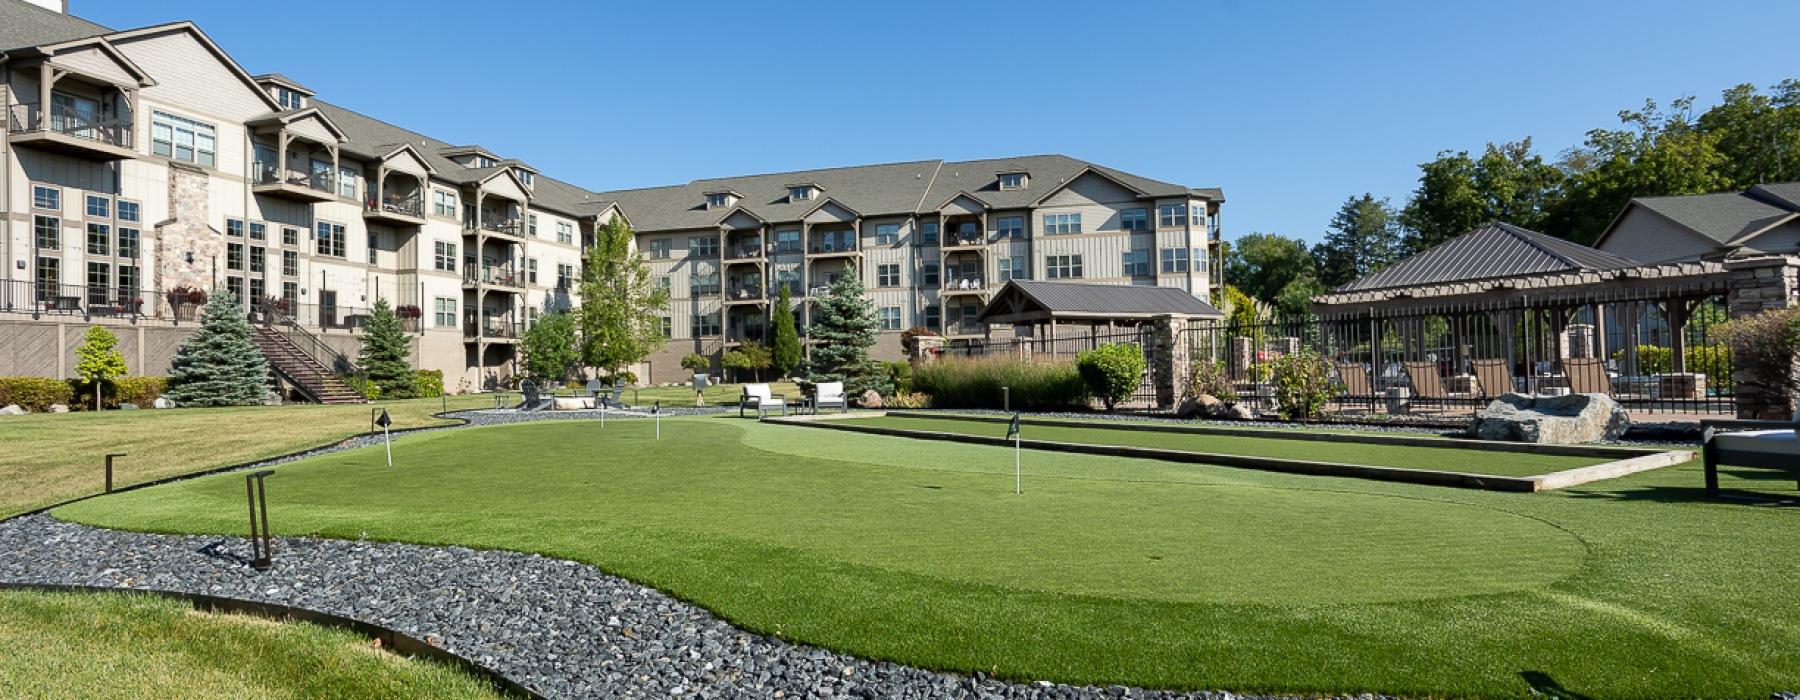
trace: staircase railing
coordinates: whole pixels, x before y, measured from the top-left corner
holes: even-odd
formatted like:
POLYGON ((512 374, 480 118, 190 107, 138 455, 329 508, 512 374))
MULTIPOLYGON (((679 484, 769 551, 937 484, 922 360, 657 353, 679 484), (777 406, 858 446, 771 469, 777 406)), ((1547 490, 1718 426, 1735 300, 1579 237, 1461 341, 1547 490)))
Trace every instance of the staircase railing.
POLYGON ((282 326, 287 332, 286 338, 297 346, 303 352, 320 361, 329 371, 362 396, 367 396, 368 380, 366 373, 351 360, 327 344, 317 336, 301 327, 294 319, 287 317, 272 318, 266 316, 265 327, 282 326))

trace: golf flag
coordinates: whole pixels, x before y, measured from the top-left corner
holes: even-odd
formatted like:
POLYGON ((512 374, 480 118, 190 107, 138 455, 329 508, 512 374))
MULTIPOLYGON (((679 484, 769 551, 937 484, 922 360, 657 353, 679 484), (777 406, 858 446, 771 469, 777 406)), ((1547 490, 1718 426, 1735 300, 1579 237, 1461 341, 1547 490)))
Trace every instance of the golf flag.
POLYGON ((376 422, 384 430, 384 442, 388 466, 392 467, 391 442, 391 435, 389 431, 389 427, 392 422, 387 410, 382 408, 382 412, 376 422))
POLYGON ((1015 440, 1015 494, 1022 494, 1022 450, 1020 440, 1020 414, 1016 412, 1009 425, 1006 437, 1015 440))
POLYGON ((1017 438, 1020 434, 1020 414, 1016 413, 1012 419, 1005 438, 1017 438))

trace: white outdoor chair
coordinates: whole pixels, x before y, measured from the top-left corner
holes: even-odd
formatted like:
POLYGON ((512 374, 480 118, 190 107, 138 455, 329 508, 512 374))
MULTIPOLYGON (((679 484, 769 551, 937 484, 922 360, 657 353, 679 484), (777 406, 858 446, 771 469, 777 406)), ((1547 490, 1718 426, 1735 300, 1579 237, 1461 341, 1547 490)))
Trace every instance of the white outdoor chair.
POLYGON ((784 394, 773 394, 769 384, 761 384, 747 384, 743 386, 743 395, 740 401, 740 417, 743 417, 747 409, 754 409, 759 419, 770 412, 779 411, 782 416, 787 416, 787 406, 784 394))
POLYGON ((848 413, 848 404, 843 382, 824 382, 816 384, 813 405, 813 409, 816 414, 826 407, 834 407, 839 408, 841 412, 848 413))

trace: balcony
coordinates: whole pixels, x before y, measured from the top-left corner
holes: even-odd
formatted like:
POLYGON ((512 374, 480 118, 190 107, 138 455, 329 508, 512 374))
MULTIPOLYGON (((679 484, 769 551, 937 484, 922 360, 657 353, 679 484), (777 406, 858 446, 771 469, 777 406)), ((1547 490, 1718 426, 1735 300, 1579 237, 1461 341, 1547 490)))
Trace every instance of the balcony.
POLYGON ((945 235, 940 246, 945 251, 961 249, 966 250, 984 250, 987 244, 985 236, 979 232, 973 233, 949 233, 945 235))
POLYGON ((769 301, 759 287, 742 287, 735 288, 725 295, 724 304, 729 305, 750 305, 765 304, 769 301))
POLYGON ((475 233, 484 233, 508 236, 523 240, 523 222, 516 218, 483 218, 478 222, 471 219, 465 219, 464 228, 466 232, 475 233))
POLYGON ((108 162, 135 158, 132 122, 126 118, 94 115, 60 105, 53 105, 48 114, 38 104, 19 104, 11 107, 8 142, 12 144, 70 156, 95 162, 108 162))
POLYGON ((384 200, 379 202, 372 198, 365 203, 364 218, 369 221, 404 226, 422 226, 426 222, 423 198, 417 192, 410 196, 389 196, 384 200))
POLYGON ((484 323, 480 324, 472 323, 464 323, 464 329, 465 341, 500 342, 516 342, 525 330, 522 323, 494 319, 490 319, 484 323))
POLYGON ((252 193, 304 203, 316 203, 336 200, 335 179, 332 173, 322 171, 309 173, 289 169, 284 171, 276 164, 258 161, 252 165, 252 193))
POLYGON ((827 236, 820 240, 815 240, 808 249, 808 257, 819 258, 843 256, 841 257, 855 257, 859 252, 856 241, 853 237, 843 237, 827 236))
POLYGON ((751 341, 762 343, 767 343, 767 327, 732 327, 725 336, 724 341, 725 346, 736 346, 751 341))
POLYGON ((945 337, 950 338, 980 336, 985 337, 987 330, 986 325, 967 321, 958 321, 945 324, 942 332, 945 337))
POLYGON ((973 278, 947 278, 941 289, 941 296, 947 297, 953 295, 979 295, 985 297, 990 290, 982 278, 977 277, 973 278))
POLYGON ((465 266, 463 278, 463 284, 465 288, 473 288, 479 286, 518 289, 525 289, 525 281, 523 276, 518 274, 510 268, 498 266, 476 268, 471 266, 465 266))
POLYGON ((763 260, 766 255, 761 244, 747 244, 745 245, 732 245, 725 248, 723 254, 723 260, 728 263, 733 262, 754 262, 763 260))

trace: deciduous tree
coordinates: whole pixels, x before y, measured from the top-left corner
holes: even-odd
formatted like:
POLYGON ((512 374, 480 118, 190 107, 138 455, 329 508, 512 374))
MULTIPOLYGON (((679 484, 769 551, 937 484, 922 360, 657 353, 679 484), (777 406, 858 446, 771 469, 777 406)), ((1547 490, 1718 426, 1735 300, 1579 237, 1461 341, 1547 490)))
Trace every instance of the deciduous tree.
POLYGON ((117 349, 118 339, 111 331, 101 326, 91 326, 86 333, 83 344, 76 351, 78 362, 75 369, 78 376, 93 387, 95 398, 95 411, 103 410, 102 397, 106 383, 116 378, 124 376, 129 370, 122 353, 117 349))
POLYGON ((582 334, 581 361, 609 375, 616 375, 663 347, 665 340, 662 331, 661 316, 668 308, 669 291, 654 284, 642 253, 633 249, 633 230, 621 219, 616 217, 596 230, 595 242, 589 250, 579 283, 581 306, 578 312, 578 325, 582 334))

